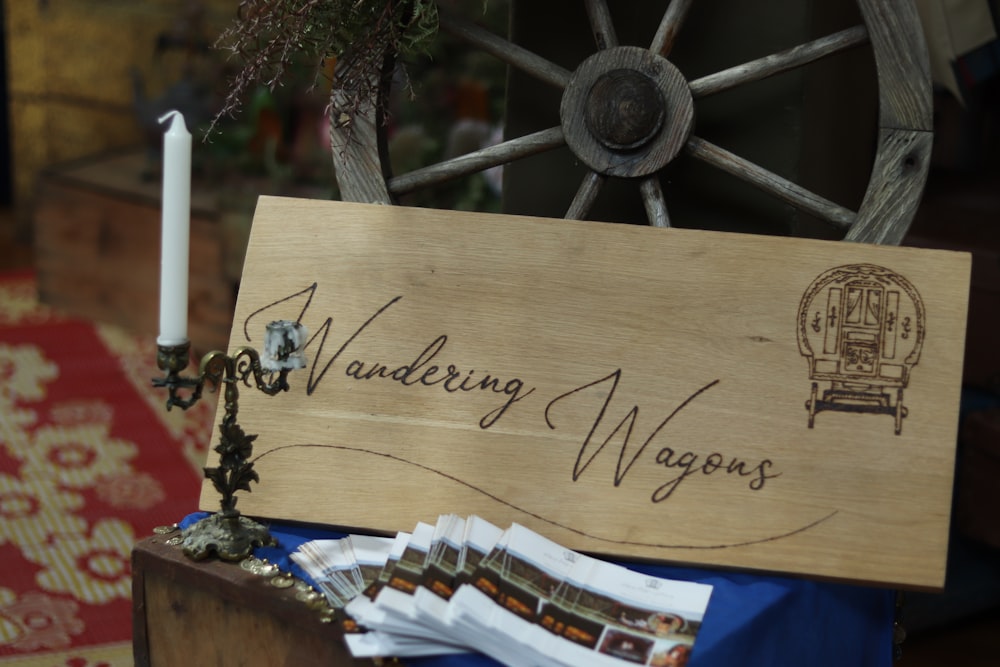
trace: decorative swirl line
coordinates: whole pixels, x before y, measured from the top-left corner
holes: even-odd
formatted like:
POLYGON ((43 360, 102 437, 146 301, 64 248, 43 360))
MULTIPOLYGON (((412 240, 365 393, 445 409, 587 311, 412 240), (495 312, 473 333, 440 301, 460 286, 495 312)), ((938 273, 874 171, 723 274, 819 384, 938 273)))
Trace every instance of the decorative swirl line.
POLYGON ((254 458, 253 463, 278 451, 299 448, 319 448, 353 452, 372 455, 416 467, 454 482, 480 494, 498 503, 545 523, 589 539, 611 544, 668 549, 703 550, 714 550, 747 546, 778 541, 807 531, 827 521, 840 512, 836 509, 824 516, 800 527, 787 532, 772 536, 740 542, 711 545, 663 544, 648 542, 621 540, 614 540, 596 535, 556 522, 541 515, 523 508, 452 475, 420 463, 391 454, 362 448, 340 445, 303 443, 276 447, 261 454, 254 458))

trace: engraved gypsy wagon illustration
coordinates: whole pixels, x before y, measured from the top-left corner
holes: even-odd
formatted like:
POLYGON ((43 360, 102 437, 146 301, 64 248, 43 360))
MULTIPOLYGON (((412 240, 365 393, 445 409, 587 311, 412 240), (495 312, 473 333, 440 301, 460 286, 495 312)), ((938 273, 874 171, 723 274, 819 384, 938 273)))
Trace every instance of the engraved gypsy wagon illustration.
POLYGON ((887 268, 870 264, 851 264, 830 269, 816 278, 803 295, 798 312, 798 337, 800 353, 808 359, 811 396, 806 402, 809 428, 813 428, 817 412, 828 411, 885 414, 895 416, 895 435, 901 434, 903 418, 908 415, 903 399, 912 369, 918 363, 925 334, 925 309, 919 294, 908 280, 887 268), (830 383, 819 396, 819 387, 823 383, 830 383))

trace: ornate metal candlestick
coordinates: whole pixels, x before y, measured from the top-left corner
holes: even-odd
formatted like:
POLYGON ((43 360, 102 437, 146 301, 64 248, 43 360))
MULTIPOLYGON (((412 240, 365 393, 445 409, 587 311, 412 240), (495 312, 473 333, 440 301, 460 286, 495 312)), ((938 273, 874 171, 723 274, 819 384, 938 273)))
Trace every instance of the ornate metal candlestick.
POLYGON ((250 483, 260 481, 251 459, 252 445, 257 436, 246 434, 237 422, 239 391, 239 383, 256 388, 268 395, 288 390, 287 375, 291 370, 306 366, 302 351, 306 337, 305 329, 296 322, 284 320, 267 324, 263 356, 251 347, 241 347, 231 356, 219 351, 212 351, 202 357, 198 377, 184 377, 180 375, 188 363, 190 348, 189 340, 174 346, 158 345, 157 366, 166 373, 166 377, 153 379, 153 386, 168 388, 167 410, 177 406, 185 410, 200 400, 206 380, 214 386, 224 385, 225 412, 219 427, 220 439, 214 450, 221 456, 218 467, 204 467, 204 473, 221 495, 221 511, 198 522, 183 531, 183 551, 191 558, 201 560, 214 552, 224 560, 239 560, 249 555, 254 547, 273 543, 266 527, 240 514, 236 507, 236 492, 241 490, 251 492, 250 483))

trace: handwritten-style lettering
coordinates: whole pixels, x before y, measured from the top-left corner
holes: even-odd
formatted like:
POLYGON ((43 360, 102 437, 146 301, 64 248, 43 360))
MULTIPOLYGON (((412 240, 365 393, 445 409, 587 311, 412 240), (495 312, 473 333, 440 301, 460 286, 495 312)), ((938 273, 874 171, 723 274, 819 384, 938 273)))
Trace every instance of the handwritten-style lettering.
MULTIPOLYGON (((379 362, 367 362, 357 359, 350 361, 345 368, 345 375, 359 381, 382 379, 394 381, 405 387, 421 386, 430 387, 438 385, 448 393, 488 392, 505 396, 506 400, 479 419, 481 429, 489 429, 515 404, 534 392, 534 387, 527 388, 520 378, 502 379, 487 372, 479 373, 474 369, 463 370, 454 364, 440 365, 431 363, 444 349, 448 339, 443 333, 430 343, 410 362, 395 367, 379 362)), ((386 312, 404 297, 397 295, 380 307, 343 341, 334 353, 324 362, 324 350, 333 325, 333 316, 328 316, 306 343, 305 349, 313 359, 306 385, 306 395, 313 396, 328 372, 352 344, 386 312)), ((307 297, 297 321, 301 322, 307 313, 317 287, 315 283, 308 288, 252 313, 243 327, 246 334, 249 320, 273 307, 299 297, 307 297)))
POLYGON ((705 476, 711 475, 721 469, 727 474, 735 474, 740 477, 752 477, 747 486, 752 490, 757 491, 762 489, 767 480, 780 476, 780 473, 768 474, 768 470, 774 463, 769 459, 764 459, 748 470, 749 463, 736 457, 732 457, 727 464, 723 465, 726 459, 721 453, 713 452, 702 461, 698 455, 690 451, 678 452, 670 447, 662 447, 656 456, 655 461, 666 468, 683 470, 680 474, 664 483, 654 491, 651 498, 653 502, 661 502, 669 498, 683 480, 700 471, 705 476))
POLYGON ((368 380, 376 378, 391 379, 407 387, 416 385, 431 386, 440 385, 447 393, 486 391, 507 396, 507 400, 481 418, 479 424, 481 428, 487 429, 503 416, 511 406, 534 392, 534 388, 525 389, 524 383, 519 377, 504 381, 487 373, 478 374, 475 369, 461 370, 452 363, 443 367, 429 363, 444 349, 448 339, 447 335, 440 335, 433 341, 409 364, 404 364, 393 369, 379 362, 364 362, 356 359, 349 363, 345 371, 346 375, 357 380, 368 380))
MULTIPOLYGON (((439 387, 449 394, 484 392, 505 397, 500 404, 482 416, 478 423, 481 429, 489 429, 516 404, 536 391, 520 378, 503 379, 488 372, 467 368, 442 360, 449 339, 447 334, 441 334, 428 343, 410 361, 401 364, 355 358, 344 365, 344 376, 355 381, 387 380, 405 387, 439 387)), ((719 379, 710 381, 683 400, 635 447, 632 441, 640 407, 633 404, 615 424, 608 413, 624 372, 619 368, 603 377, 556 396, 545 406, 544 417, 549 429, 556 429, 552 415, 560 403, 589 391, 605 396, 577 453, 572 470, 572 480, 577 481, 617 436, 622 439, 612 480, 614 487, 619 487, 655 439, 661 436, 668 425, 680 412, 720 383, 719 379), (598 435, 605 423, 608 418, 614 426, 602 441, 598 435)), ((651 492, 650 501, 658 504, 669 499, 684 481, 695 476, 748 478, 747 487, 753 491, 761 491, 768 480, 778 477, 782 473, 773 471, 774 463, 768 458, 755 463, 716 451, 705 455, 662 444, 651 462, 667 471, 671 476, 651 492)), ((379 307, 343 341, 327 359, 324 354, 334 321, 332 316, 327 316, 306 344, 312 363, 306 383, 306 394, 312 396, 330 371, 356 340, 371 329, 380 318, 404 297, 395 296, 379 307)), ((244 324, 244 333, 249 341, 248 324, 251 319, 273 308, 299 298, 306 299, 297 321, 301 322, 308 312, 317 288, 315 283, 307 288, 251 313, 244 324)))
MULTIPOLYGON (((545 411, 545 419, 550 428, 555 429, 550 413, 558 403, 586 390, 595 389, 606 392, 605 398, 578 452, 573 471, 573 480, 577 481, 595 459, 620 432, 624 432, 613 479, 614 486, 619 486, 643 453, 677 414, 720 382, 716 380, 707 383, 684 400, 665 417, 634 452, 629 452, 636 420, 639 414, 639 405, 633 405, 602 441, 596 443, 596 434, 604 421, 608 410, 622 377, 622 370, 618 369, 606 376, 565 393, 550 401, 545 411)), ((651 502, 658 503, 667 500, 684 480, 699 470, 707 476, 724 467, 725 457, 719 453, 712 453, 698 466, 699 457, 696 453, 688 451, 678 453, 670 447, 663 447, 654 459, 656 463, 670 469, 679 468, 682 472, 655 489, 651 495, 651 502)), ((767 479, 778 477, 780 473, 768 474, 767 470, 774 464, 766 458, 747 472, 747 462, 734 458, 725 467, 726 472, 744 476, 756 475, 748 487, 756 491, 762 489, 767 479)))

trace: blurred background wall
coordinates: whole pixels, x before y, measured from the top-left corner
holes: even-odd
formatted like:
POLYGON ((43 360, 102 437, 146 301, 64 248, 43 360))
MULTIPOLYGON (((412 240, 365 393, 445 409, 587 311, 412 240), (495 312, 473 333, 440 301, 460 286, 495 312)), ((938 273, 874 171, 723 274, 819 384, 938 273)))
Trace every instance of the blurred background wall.
POLYGON ((30 203, 39 172, 47 166, 140 144, 144 135, 136 105, 135 78, 144 82, 146 96, 158 97, 184 76, 185 69, 198 66, 198 55, 208 48, 222 27, 235 15, 237 1, 220 0, 2 0, 7 77, 6 84, 9 157, 6 176, 19 233, 29 234, 30 203))

